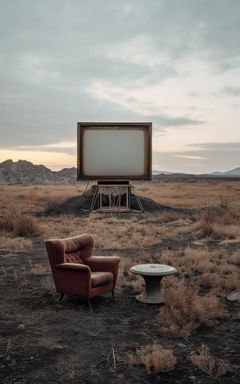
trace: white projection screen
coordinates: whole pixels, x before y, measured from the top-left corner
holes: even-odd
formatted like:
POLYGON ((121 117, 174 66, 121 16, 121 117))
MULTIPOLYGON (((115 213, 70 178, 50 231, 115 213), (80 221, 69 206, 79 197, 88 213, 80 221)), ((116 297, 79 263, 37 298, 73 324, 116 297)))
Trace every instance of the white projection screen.
POLYGON ((78 146, 77 151, 78 157, 77 161, 78 175, 78 180, 151 180, 151 147, 152 123, 78 123, 78 146))

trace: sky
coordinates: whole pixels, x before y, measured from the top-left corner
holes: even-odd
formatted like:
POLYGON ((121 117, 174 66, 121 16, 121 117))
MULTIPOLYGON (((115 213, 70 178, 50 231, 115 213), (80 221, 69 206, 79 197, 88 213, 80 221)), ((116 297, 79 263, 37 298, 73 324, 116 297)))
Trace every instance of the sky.
POLYGON ((14 160, 25 159, 37 164, 43 164, 55 170, 76 165, 77 122, 93 121, 134 122, 153 122, 153 170, 198 173, 229 170, 240 166, 240 0, 52 0, 0 0, 0 162, 10 158, 14 160))

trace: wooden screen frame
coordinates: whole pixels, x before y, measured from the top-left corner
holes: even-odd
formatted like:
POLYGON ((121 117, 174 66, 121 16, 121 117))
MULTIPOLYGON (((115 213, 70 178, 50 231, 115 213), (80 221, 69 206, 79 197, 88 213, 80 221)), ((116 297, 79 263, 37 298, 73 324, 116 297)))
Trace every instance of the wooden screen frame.
POLYGON ((152 123, 130 123, 98 122, 78 122, 77 125, 77 181, 86 180, 127 180, 143 180, 148 181, 152 179, 152 123), (85 175, 83 171, 83 136, 85 130, 102 129, 107 130, 140 130, 144 132, 144 172, 141 176, 131 175, 112 176, 100 175, 85 175))

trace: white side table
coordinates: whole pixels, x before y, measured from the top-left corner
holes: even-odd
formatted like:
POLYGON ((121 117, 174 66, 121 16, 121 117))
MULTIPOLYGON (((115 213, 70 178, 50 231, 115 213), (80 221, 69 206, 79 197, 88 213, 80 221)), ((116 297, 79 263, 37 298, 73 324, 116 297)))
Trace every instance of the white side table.
POLYGON ((136 296, 136 299, 141 302, 151 304, 157 304, 164 303, 165 301, 161 293, 161 281, 163 277, 171 275, 178 273, 177 272, 176 268, 168 265, 160 264, 139 264, 141 265, 136 265, 130 268, 130 271, 135 274, 139 275, 143 277, 145 281, 145 290, 141 294, 136 296))

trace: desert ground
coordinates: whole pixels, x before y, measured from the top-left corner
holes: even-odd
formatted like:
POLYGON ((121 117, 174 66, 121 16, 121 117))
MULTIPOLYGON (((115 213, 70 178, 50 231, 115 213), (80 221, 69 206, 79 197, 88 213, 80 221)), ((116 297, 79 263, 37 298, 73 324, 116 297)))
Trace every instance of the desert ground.
POLYGON ((190 383, 194 384, 215 383, 240 383, 240 302, 226 300, 229 293, 240 290, 240 181, 216 180, 200 180, 193 182, 159 181, 134 184, 146 210, 141 213, 88 213, 79 209, 79 202, 87 185, 81 184, 62 186, 0 186, 0 284, 1 296, 0 319, 0 384, 56 383, 83 384, 128 383, 133 384, 154 383, 190 383), (60 302, 55 291, 43 239, 69 237, 83 233, 93 234, 95 242, 94 255, 117 255, 121 257, 119 276, 116 289, 117 303, 113 302, 110 294, 94 298, 91 303, 94 311, 90 314, 84 298, 66 297, 60 302), (164 278, 163 287, 166 301, 165 305, 147 305, 138 302, 135 297, 144 287, 143 279, 128 272, 132 265, 150 262, 168 264, 177 268, 178 275, 164 278))

